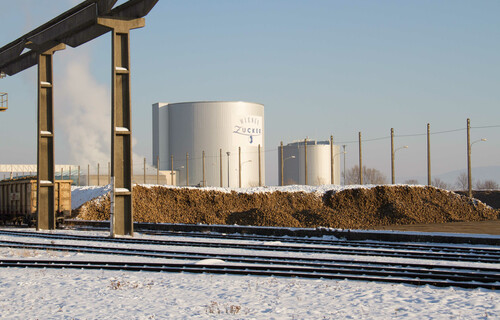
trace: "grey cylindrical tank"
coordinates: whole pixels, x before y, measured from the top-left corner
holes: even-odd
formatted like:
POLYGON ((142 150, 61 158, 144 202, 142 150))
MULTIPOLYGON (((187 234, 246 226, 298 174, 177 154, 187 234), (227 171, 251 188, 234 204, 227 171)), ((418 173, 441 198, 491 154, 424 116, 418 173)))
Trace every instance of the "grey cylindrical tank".
MULTIPOLYGON (((313 141, 307 141, 307 185, 340 184, 340 147, 337 145, 333 145, 333 183, 331 179, 332 165, 332 149, 329 141, 313 141)), ((285 185, 297 184, 301 185, 306 184, 306 153, 304 141, 289 143, 283 149, 283 158, 284 162, 283 171, 283 181, 285 185)), ((278 171, 279 181, 281 184, 281 156, 280 147, 278 147, 278 171)))

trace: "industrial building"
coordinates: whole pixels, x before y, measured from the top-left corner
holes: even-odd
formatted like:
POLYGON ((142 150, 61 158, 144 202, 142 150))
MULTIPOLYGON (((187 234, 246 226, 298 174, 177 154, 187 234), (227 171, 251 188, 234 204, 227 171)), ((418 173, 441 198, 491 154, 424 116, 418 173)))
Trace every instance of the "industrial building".
POLYGON ((265 185, 264 128, 264 105, 248 102, 212 101, 208 102, 156 103, 152 105, 153 160, 153 165, 159 166, 160 170, 172 170, 176 172, 178 185, 197 186, 244 187, 265 185))
POLYGON ((296 141, 285 146, 278 146, 278 173, 280 184, 285 185, 309 185, 340 184, 340 146, 334 145, 329 141, 303 140, 305 141, 296 141))

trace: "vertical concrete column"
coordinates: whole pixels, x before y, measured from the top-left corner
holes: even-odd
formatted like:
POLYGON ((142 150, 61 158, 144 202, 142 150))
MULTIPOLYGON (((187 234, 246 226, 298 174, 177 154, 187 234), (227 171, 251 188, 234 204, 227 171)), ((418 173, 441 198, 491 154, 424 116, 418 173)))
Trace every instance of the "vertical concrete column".
POLYGON ((110 235, 133 235, 132 181, 132 144, 131 101, 130 78, 131 74, 130 61, 130 29, 144 27, 145 23, 144 18, 134 19, 112 18, 98 18, 98 24, 110 28, 112 32, 112 95, 111 138, 111 174, 113 182, 114 206, 111 210, 112 214, 113 228, 110 235))
POLYGON ((53 55, 55 51, 61 50, 65 49, 65 45, 61 44, 45 52, 38 54, 38 99, 37 146, 37 230, 52 230, 56 228, 55 213, 55 173, 54 150, 54 133, 53 94, 53 55))

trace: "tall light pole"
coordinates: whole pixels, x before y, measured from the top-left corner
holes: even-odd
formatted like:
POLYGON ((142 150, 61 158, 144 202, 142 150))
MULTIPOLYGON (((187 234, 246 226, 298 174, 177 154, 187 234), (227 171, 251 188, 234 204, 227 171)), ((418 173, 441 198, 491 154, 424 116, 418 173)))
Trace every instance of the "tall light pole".
POLYGON ((363 185, 363 175, 362 158, 362 145, 361 132, 359 132, 359 184, 362 185, 363 185))
POLYGON ((431 124, 427 123, 427 170, 428 186, 432 185, 431 184, 431 159, 430 140, 430 125, 431 124))
MULTIPOLYGON (((336 153, 333 155, 333 159, 334 158, 339 155, 344 154, 344 164, 345 162, 345 152, 346 154, 345 147, 343 152, 336 153)), ((334 184, 334 179, 332 176, 331 182, 332 180, 331 184, 334 184)), ((334 170, 333 163, 331 168, 332 172, 334 171, 334 170)), ((340 177, 339 180, 340 182, 340 177)), ((333 175, 333 173, 331 174, 333 175)))
POLYGON ((479 142, 487 141, 487 139, 483 138, 475 141, 471 143, 470 140, 470 119, 467 119, 467 150, 468 158, 467 156, 468 162, 468 195, 471 199, 472 197, 472 185, 471 164, 471 149, 473 144, 479 142))
MULTIPOLYGON (((392 151, 391 161, 392 165, 391 166, 392 180, 392 184, 395 184, 395 164, 394 166, 395 160, 395 155, 397 151, 403 149, 407 149, 408 147, 407 145, 398 148, 394 150, 394 148, 392 151)), ((393 143, 392 146, 393 147, 393 143)))

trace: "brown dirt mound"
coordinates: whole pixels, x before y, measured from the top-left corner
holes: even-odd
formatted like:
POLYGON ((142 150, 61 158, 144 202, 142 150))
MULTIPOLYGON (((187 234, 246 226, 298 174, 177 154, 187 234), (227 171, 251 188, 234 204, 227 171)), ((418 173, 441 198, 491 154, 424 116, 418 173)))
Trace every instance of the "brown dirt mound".
MULTIPOLYGON (((491 208, 478 201, 450 192, 432 187, 388 186, 380 186, 369 189, 350 189, 337 192, 330 191, 319 197, 313 193, 295 192, 282 192, 246 194, 233 192, 229 193, 199 189, 153 187, 149 188, 135 186, 133 199, 134 211, 134 220, 140 222, 189 223, 295 227, 367 228, 375 226, 410 224, 439 223, 458 221, 477 221, 498 219, 499 211, 491 208)), ((99 201, 90 201, 78 209, 78 218, 88 220, 109 220, 109 196, 99 201)))

